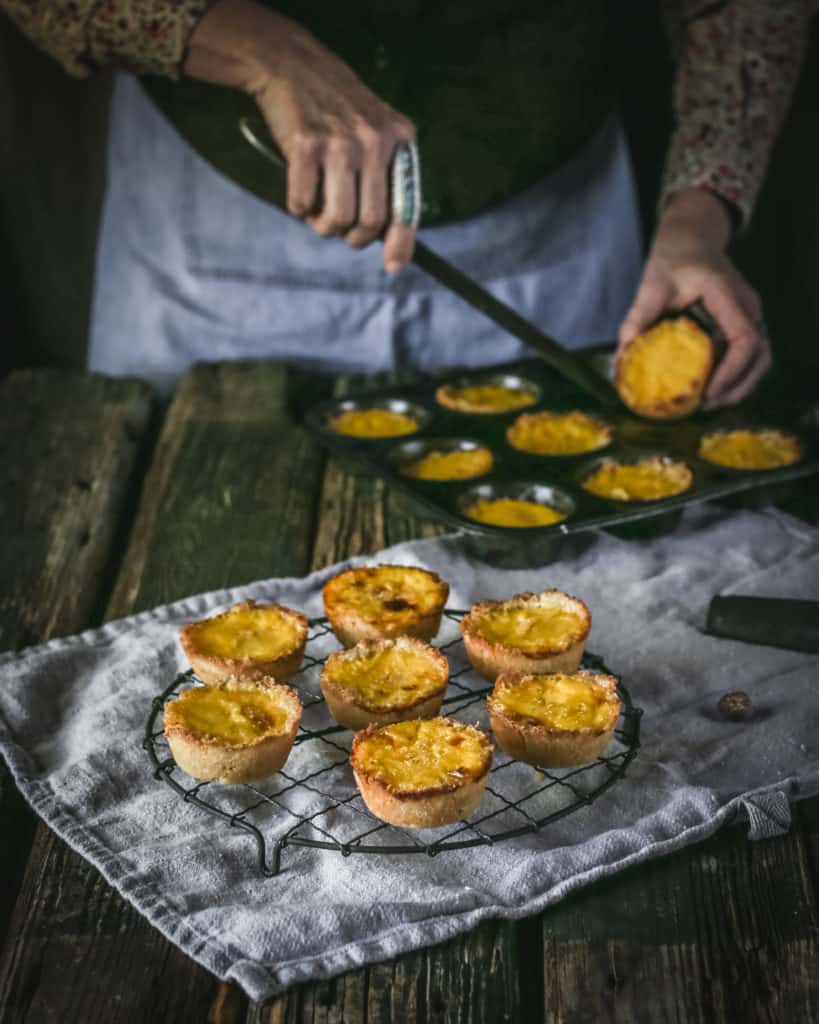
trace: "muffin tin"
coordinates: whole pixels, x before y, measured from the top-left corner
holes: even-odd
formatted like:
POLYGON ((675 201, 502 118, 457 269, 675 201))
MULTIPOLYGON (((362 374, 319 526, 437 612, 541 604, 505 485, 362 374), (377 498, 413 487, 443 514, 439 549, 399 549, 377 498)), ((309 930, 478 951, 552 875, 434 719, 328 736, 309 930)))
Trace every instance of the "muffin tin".
POLYGON ((537 556, 546 561, 559 540, 599 528, 622 528, 654 519, 640 535, 651 535, 661 524, 673 525, 681 509, 690 504, 745 493, 805 477, 819 470, 819 426, 816 409, 802 406, 728 409, 698 414, 686 420, 669 422, 641 420, 624 408, 605 409, 538 360, 527 360, 500 368, 428 378, 410 387, 384 389, 358 398, 324 402, 309 409, 305 423, 333 453, 354 460, 414 500, 432 517, 460 529, 478 555, 499 561, 503 551, 520 554, 530 565, 537 556), (509 446, 504 432, 519 414, 548 410, 562 412, 577 409, 599 417, 614 426, 613 440, 609 446, 580 455, 544 456, 520 451, 509 446), (691 488, 677 495, 652 501, 625 501, 594 496, 583 489, 582 481, 605 457, 628 462, 657 455, 685 462, 692 471, 691 488), (702 434, 741 427, 780 429, 799 436, 803 458, 789 466, 767 470, 742 470, 717 466, 699 459, 697 449, 702 434), (485 446, 493 453, 494 468, 483 476, 453 481, 426 481, 403 476, 399 470, 403 459, 437 446, 448 448, 485 446), (421 412, 418 431, 397 438, 361 439, 337 434, 328 427, 328 419, 341 408, 383 406, 393 403, 409 404, 421 412), (442 384, 498 383, 531 389, 538 400, 524 409, 492 414, 458 412, 437 404, 434 391, 442 384), (496 496, 551 502, 567 513, 566 519, 552 525, 520 528, 483 524, 468 518, 464 512, 470 497, 490 498, 496 496))

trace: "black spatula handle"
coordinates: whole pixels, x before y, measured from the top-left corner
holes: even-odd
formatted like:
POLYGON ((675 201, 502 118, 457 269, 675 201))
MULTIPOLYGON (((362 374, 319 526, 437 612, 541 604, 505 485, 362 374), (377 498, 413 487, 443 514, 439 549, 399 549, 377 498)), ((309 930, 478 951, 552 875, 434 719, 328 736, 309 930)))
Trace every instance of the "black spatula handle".
POLYGON ((717 596, 712 599, 708 612, 706 628, 710 634, 751 643, 773 646, 819 654, 819 600, 807 600, 743 596, 717 596))

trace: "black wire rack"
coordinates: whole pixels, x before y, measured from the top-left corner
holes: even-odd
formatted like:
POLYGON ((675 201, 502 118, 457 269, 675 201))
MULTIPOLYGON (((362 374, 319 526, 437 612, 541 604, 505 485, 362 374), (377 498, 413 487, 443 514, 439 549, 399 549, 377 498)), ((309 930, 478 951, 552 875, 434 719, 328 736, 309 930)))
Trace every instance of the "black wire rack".
MULTIPOLYGON (((604 755, 587 765, 561 770, 536 769, 511 759, 496 746, 490 780, 479 808, 469 819, 443 828, 420 830, 404 829, 384 823, 368 810, 358 792, 348 760, 354 733, 336 724, 329 714, 319 687, 319 674, 328 655, 339 646, 326 619, 311 620, 303 666, 290 682, 298 691, 304 707, 299 733, 284 769, 263 783, 230 785, 195 780, 178 767, 165 740, 161 719, 166 702, 176 699, 184 689, 199 683, 192 670, 180 674, 152 701, 143 743, 156 777, 183 799, 255 840, 260 870, 266 878, 280 873, 284 849, 297 847, 334 851, 346 857, 355 854, 425 854, 431 857, 443 852, 491 844, 532 833, 591 804, 624 777, 639 748, 641 709, 634 706, 626 688, 618 681, 622 710, 615 734, 604 755)), ((463 647, 458 624, 465 612, 447 609, 437 643, 450 662, 450 680, 441 713, 489 729, 484 699, 492 688, 472 670, 463 647)), ((582 665, 594 671, 609 672, 601 658, 586 652, 582 665)))

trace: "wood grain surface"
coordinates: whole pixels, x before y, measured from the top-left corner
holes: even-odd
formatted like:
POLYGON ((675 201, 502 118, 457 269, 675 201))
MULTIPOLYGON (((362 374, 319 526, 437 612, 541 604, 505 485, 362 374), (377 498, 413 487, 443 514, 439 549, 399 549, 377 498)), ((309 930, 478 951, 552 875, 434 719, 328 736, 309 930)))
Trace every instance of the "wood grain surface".
MULTIPOLYGON (((542 915, 519 922, 488 921, 464 937, 322 982, 298 986, 265 1004, 252 1005, 236 986, 223 984, 170 944, 105 883, 96 870, 38 824, 6 778, 0 775, 0 909, 6 932, 0 963, 0 1020, 89 1022, 204 1021, 244 1024, 391 1024, 395 1022, 566 1022, 810 1021, 819 1018, 819 800, 797 805, 792 833, 781 839, 749 844, 740 825, 729 827, 706 842, 581 890, 542 915)), ((292 419, 293 397, 314 393, 324 385, 265 363, 199 366, 184 379, 157 432, 152 429, 148 394, 142 384, 45 371, 15 375, 0 386, 0 510, 3 532, 15 542, 0 546, 0 623, 2 647, 16 647, 200 591, 276 575, 299 574, 400 540, 439 532, 378 482, 325 457, 292 419)), ((356 393, 362 383, 347 380, 338 393, 356 393)))
MULTIPOLYGON (((69 634, 98 623, 110 583, 113 548, 125 521, 125 508, 133 487, 137 461, 149 427, 150 405, 148 386, 135 381, 112 381, 83 374, 41 370, 15 372, 0 382, 0 649, 13 650, 57 636, 69 634)), ((5 935, 30 848, 35 820, 12 783, 4 762, 0 762, 0 933, 5 935)))

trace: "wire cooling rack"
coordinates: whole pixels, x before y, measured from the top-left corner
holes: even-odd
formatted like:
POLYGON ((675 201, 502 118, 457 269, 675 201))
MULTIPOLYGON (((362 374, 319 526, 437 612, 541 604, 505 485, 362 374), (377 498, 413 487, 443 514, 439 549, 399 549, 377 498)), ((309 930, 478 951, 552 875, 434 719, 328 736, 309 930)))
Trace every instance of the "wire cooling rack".
MULTIPOLYGON (((179 674, 152 702, 143 744, 153 766, 154 775, 182 799, 247 834, 255 841, 260 869, 265 878, 279 874, 285 848, 310 848, 352 854, 425 854, 431 857, 445 851, 488 845, 536 831, 591 804, 624 776, 639 747, 641 709, 634 706, 624 685, 617 683, 623 710, 614 736, 605 753, 592 763, 569 769, 536 769, 511 759, 496 746, 490 779, 480 806, 469 819, 440 829, 410 830, 389 825, 372 815, 359 795, 348 760, 354 733, 336 724, 327 711, 318 681, 327 656, 339 646, 326 619, 311 620, 303 666, 290 682, 298 691, 304 707, 299 733, 284 769, 261 784, 228 784, 196 781, 176 765, 164 736, 161 717, 166 703, 177 698, 184 689, 199 683, 192 670, 179 674)), ((436 644, 450 662, 450 680, 441 713, 488 729, 485 697, 492 688, 472 670, 463 647, 458 624, 465 612, 447 609, 436 644)), ((609 672, 601 659, 587 652, 583 666, 596 671, 609 672)))

